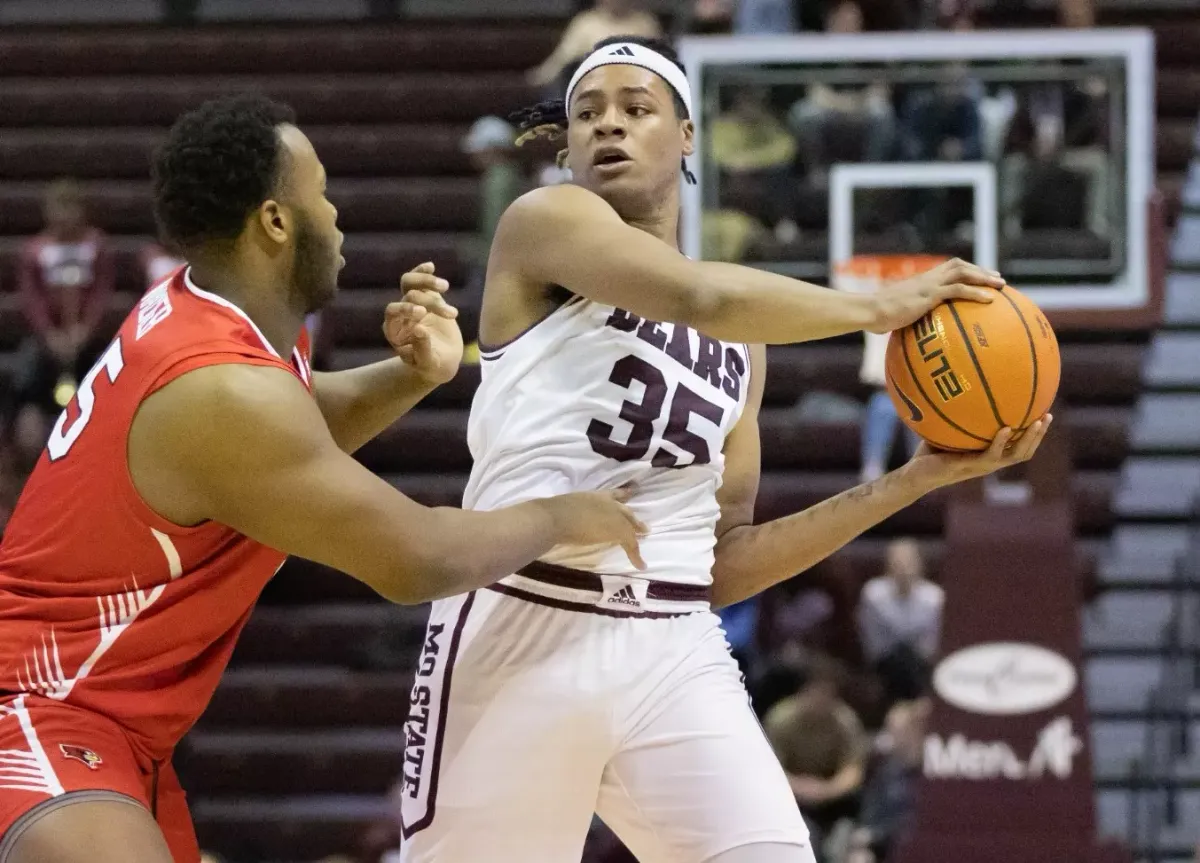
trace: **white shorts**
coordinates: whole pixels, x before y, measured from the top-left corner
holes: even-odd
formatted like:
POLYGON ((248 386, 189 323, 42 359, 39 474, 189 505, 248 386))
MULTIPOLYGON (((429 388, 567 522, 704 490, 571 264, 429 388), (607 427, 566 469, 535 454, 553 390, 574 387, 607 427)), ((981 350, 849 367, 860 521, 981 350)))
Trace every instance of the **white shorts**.
POLYGON ((811 860, 808 832, 781 768, 752 712, 737 664, 730 655, 717 617, 708 611, 661 619, 619 617, 553 607, 486 590, 434 603, 411 700, 402 795, 402 862, 418 863, 578 863, 593 813, 597 813, 643 863, 700 863, 733 848, 758 842, 797 845, 797 861, 811 860))

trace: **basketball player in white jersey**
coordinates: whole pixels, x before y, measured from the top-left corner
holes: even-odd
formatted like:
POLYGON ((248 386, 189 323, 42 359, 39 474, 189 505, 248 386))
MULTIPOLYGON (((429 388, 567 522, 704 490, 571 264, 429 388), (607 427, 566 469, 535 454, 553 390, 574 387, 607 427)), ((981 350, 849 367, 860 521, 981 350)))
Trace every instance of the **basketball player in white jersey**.
POLYGON ((909 324, 946 298, 988 301, 1000 278, 958 261, 874 297, 836 292, 747 268, 689 261, 676 248, 680 163, 692 150, 691 95, 683 72, 667 48, 629 38, 600 44, 578 69, 565 95, 568 120, 543 103, 525 125, 566 129, 568 162, 577 184, 539 189, 514 203, 499 224, 490 258, 481 321, 482 382, 472 407, 468 439, 475 461, 464 505, 481 510, 568 491, 633 486, 630 507, 650 527, 641 547, 645 568, 639 570, 617 551, 564 547, 490 588, 435 603, 412 694, 401 798, 405 863, 575 863, 595 811, 643 863, 812 863, 813 851, 788 781, 760 731, 713 608, 741 601, 815 564, 870 527, 934 489, 1030 458, 1050 422, 1047 416, 1013 445, 1003 431, 986 453, 967 456, 922 452, 903 468, 796 515, 754 527, 752 517, 759 476, 758 414, 765 376, 765 343, 796 342, 866 329, 883 332, 909 324))

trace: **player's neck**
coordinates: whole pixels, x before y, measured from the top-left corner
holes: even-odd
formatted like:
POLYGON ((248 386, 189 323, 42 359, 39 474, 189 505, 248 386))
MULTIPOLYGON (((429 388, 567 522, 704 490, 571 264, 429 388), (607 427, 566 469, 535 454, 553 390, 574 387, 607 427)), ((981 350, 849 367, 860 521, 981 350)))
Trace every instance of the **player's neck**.
POLYGON ((674 249, 679 250, 679 220, 678 207, 666 209, 656 214, 643 217, 625 219, 626 223, 659 239, 674 249))
POLYGON ((255 280, 247 278, 233 271, 193 261, 189 267, 190 277, 197 287, 214 294, 238 307, 256 326, 275 352, 282 357, 289 357, 298 340, 304 324, 304 314, 294 312, 288 305, 284 295, 249 287, 255 280))

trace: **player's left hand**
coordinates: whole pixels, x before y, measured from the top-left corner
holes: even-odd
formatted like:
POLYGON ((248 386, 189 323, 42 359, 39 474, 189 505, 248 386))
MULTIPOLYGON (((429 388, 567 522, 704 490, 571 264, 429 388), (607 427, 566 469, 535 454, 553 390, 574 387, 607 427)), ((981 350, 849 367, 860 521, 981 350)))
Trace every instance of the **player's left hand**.
POLYGON ((463 353, 463 339, 457 323, 457 309, 447 303, 443 295, 450 285, 446 280, 436 277, 434 263, 427 262, 404 274, 400 285, 404 293, 402 300, 386 306, 383 330, 386 338, 399 357, 432 385, 444 384, 454 377, 460 365, 463 353))
POLYGON ((998 433, 987 450, 977 453, 954 453, 937 450, 922 442, 906 468, 917 472, 930 489, 942 487, 985 476, 994 472, 1030 460, 1041 444, 1053 420, 1052 415, 1048 414, 1031 426, 1013 443, 1013 429, 1005 428, 998 433))

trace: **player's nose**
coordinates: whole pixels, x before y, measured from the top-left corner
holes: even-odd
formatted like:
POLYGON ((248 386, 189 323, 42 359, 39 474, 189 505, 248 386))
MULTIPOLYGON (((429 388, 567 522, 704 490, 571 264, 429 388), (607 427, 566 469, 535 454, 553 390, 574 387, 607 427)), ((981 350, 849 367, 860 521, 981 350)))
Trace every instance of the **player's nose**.
POLYGON ((594 127, 596 133, 599 137, 616 136, 621 136, 625 135, 624 115, 614 106, 610 106, 600 118, 594 127))

